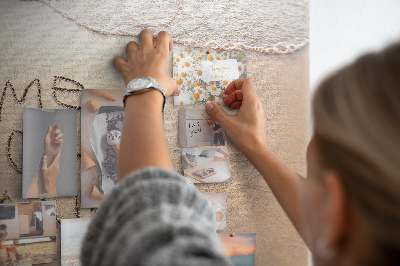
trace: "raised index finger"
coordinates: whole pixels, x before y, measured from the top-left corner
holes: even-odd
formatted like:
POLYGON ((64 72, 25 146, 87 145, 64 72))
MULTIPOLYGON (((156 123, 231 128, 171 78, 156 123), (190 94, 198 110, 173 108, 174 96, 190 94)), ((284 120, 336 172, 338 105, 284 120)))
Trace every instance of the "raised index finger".
POLYGON ((52 133, 55 133, 58 128, 59 128, 59 124, 56 124, 52 129, 52 133))

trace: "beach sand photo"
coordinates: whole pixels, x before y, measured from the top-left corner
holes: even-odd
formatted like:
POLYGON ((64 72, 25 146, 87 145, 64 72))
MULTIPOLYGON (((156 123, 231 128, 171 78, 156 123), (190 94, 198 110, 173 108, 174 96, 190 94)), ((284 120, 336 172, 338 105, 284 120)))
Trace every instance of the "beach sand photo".
POLYGON ((88 226, 91 221, 90 219, 62 219, 61 222, 61 266, 77 266, 81 265, 80 258, 80 251, 82 242, 87 230, 88 226))
POLYGON ((15 205, 6 205, 7 210, 0 206, 1 213, 0 217, 2 217, 0 221, 0 240, 1 244, 0 265, 27 265, 57 262, 56 225, 56 201, 38 201, 36 202, 22 202, 15 205), (10 206, 14 206, 14 216, 10 207, 10 206), (18 232, 18 238, 15 237, 16 229, 18 232), (9 221, 14 223, 11 227, 9 221), (15 224, 19 228, 15 229, 15 224))
POLYGON ((245 266, 243 265, 250 266, 255 265, 255 260, 256 238, 256 233, 221 233, 219 234, 222 247, 225 255, 229 257, 232 262, 234 266, 245 266))
POLYGON ((122 102, 123 91, 116 90, 96 89, 86 89, 82 91, 81 106, 82 106, 81 113, 81 196, 82 208, 94 208, 99 207, 102 201, 115 185, 118 179, 118 165, 119 145, 124 114, 124 108, 122 102))
POLYGON ((226 229, 226 194, 222 193, 210 193, 205 195, 207 196, 207 197, 210 201, 215 211, 215 215, 217 224, 217 231, 223 230, 226 229))
POLYGON ((182 148, 182 166, 184 175, 195 183, 216 183, 225 182, 229 179, 231 175, 229 165, 227 147, 200 147, 198 148, 182 148))

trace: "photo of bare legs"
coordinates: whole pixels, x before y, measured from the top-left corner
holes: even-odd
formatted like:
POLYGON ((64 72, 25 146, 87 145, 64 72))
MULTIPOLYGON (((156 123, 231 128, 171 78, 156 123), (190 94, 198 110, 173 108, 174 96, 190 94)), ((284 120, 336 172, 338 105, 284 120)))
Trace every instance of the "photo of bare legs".
POLYGON ((53 197, 57 197, 56 187, 55 185, 60 171, 60 167, 59 165, 61 153, 61 149, 63 145, 63 135, 59 127, 59 123, 53 126, 49 126, 48 130, 44 138, 44 150, 41 161, 39 165, 35 176, 29 188, 27 193, 26 198, 53 197))

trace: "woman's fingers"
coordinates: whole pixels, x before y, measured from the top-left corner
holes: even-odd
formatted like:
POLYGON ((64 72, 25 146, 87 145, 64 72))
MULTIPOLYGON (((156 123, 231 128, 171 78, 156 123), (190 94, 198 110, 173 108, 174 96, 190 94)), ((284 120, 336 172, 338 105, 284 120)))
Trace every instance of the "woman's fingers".
POLYGON ((152 32, 148 29, 145 29, 141 31, 140 36, 140 50, 144 51, 142 52, 147 52, 152 50, 153 48, 154 50, 155 39, 152 32))
POLYGON ((62 133, 61 133, 57 135, 55 139, 57 141, 61 139, 62 139, 63 135, 62 133))
POLYGON ((59 146, 61 147, 63 144, 63 139, 59 139, 61 140, 57 140, 55 143, 59 146))
POLYGON ((59 124, 56 124, 53 128, 52 126, 52 131, 53 133, 56 132, 59 127, 59 124))
POLYGON ((171 47, 172 49, 172 38, 170 34, 164 31, 160 31, 158 34, 156 41, 156 49, 161 50, 166 52, 166 55, 170 50, 171 47))
POLYGON ((125 65, 129 62, 124 59, 125 58, 119 57, 115 57, 113 61, 113 64, 116 69, 120 72, 122 71, 125 66, 125 65))
POLYGON ((251 79, 247 78, 242 78, 244 79, 237 79, 233 81, 226 87, 225 92, 224 90, 225 95, 229 95, 233 93, 237 90, 241 90, 243 93, 243 95, 247 95, 249 94, 256 95, 254 87, 252 82, 251 79))
POLYGON ((236 90, 231 94, 226 97, 223 102, 224 102, 225 105, 230 105, 231 107, 231 108, 235 109, 241 106, 241 103, 243 100, 243 92, 240 90, 236 90), (240 106, 238 106, 239 104, 240 106))
POLYGON ((179 96, 179 95, 182 91, 181 86, 180 88, 179 84, 177 90, 172 93, 171 95, 174 96, 179 96))

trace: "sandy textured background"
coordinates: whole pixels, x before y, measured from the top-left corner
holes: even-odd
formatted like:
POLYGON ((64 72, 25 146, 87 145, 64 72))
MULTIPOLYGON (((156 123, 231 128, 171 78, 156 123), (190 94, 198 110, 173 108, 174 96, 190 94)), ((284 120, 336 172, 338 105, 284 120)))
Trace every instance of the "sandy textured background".
MULTIPOLYGON (((64 108, 53 99, 54 76, 61 76, 74 80, 70 81, 56 79, 56 87, 75 89, 92 88, 123 89, 123 80, 112 66, 111 61, 116 55, 124 55, 125 46, 128 41, 138 39, 130 37, 102 35, 78 26, 58 14, 48 7, 38 2, 22 2, 14 0, 0 1, 0 83, 3 90, 4 100, 1 110, 0 133, 0 191, 5 203, 22 201, 21 174, 12 167, 6 156, 7 140, 13 130, 22 130, 22 111, 24 107, 38 107, 37 88, 40 83, 44 108, 64 108), (19 100, 24 90, 34 80, 23 103, 16 103, 10 83, 15 89, 19 100)), ((248 52, 248 76, 253 79, 258 94, 267 108, 267 129, 269 146, 271 150, 294 170, 304 175, 306 170, 305 157, 306 145, 309 139, 309 115, 308 46, 294 53, 282 55, 271 55, 252 52, 248 52)), ((238 150, 228 140, 232 178, 230 183, 224 184, 198 185, 200 191, 212 193, 227 193, 227 232, 257 232, 256 265, 307 265, 307 254, 305 246, 260 175, 238 150)), ((165 128, 175 170, 181 172, 181 157, 178 142, 178 108, 172 105, 172 99, 168 99, 165 111, 165 128)), ((74 218, 88 218, 94 215, 96 209, 81 209, 79 193, 77 197, 57 198, 57 219, 74 218)), ((11 155, 17 165, 22 166, 22 137, 16 133, 11 146, 11 155)), ((56 95, 61 102, 80 105, 80 92, 64 92, 57 91, 56 95)), ((80 150, 80 116, 78 111, 78 153, 80 150)), ((80 163, 78 159, 78 181, 80 180, 80 163)), ((78 183, 78 193, 80 189, 80 181, 78 183)))

